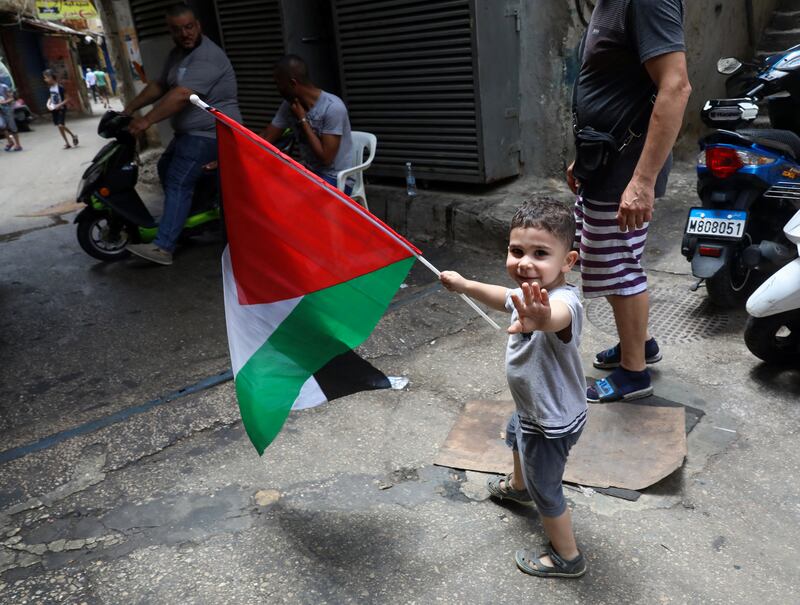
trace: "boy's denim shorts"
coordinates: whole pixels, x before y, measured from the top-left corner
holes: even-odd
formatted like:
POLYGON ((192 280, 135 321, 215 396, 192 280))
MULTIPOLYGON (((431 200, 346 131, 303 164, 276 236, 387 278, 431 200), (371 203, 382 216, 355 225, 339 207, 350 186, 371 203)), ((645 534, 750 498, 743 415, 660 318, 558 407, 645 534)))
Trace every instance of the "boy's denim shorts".
POLYGON ((566 509, 566 502, 563 494, 562 479, 570 448, 578 441, 582 430, 557 439, 549 439, 539 434, 523 433, 519 425, 517 412, 511 416, 506 429, 506 444, 514 451, 519 452, 526 488, 534 500, 541 515, 548 517, 559 517, 566 509))

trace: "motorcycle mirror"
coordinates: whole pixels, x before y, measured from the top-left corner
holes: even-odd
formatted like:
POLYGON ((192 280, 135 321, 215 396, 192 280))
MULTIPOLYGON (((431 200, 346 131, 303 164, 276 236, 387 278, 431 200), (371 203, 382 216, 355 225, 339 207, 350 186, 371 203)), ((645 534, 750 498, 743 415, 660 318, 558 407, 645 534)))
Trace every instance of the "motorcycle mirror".
POLYGON ((732 75, 737 72, 742 68, 743 64, 738 59, 731 57, 726 58, 722 58, 718 61, 717 65, 717 69, 720 74, 727 75, 732 75))

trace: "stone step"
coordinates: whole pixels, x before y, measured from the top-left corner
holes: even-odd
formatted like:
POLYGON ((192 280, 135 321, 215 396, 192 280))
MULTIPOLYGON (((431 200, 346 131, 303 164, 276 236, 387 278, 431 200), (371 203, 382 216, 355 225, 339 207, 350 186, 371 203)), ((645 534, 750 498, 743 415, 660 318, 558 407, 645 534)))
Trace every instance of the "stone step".
POLYGON ((780 0, 776 8, 778 11, 785 12, 796 11, 800 11, 800 0, 780 0))
POLYGON ((759 46, 759 51, 767 51, 776 52, 787 49, 796 45, 800 44, 800 28, 788 30, 775 30, 769 29, 765 31, 760 41, 759 46))
POLYGON ((776 11, 773 16, 768 29, 781 31, 795 29, 800 27, 800 11, 776 11))
POLYGON ((771 124, 768 115, 759 115, 752 123, 748 128, 755 129, 771 129, 771 124))

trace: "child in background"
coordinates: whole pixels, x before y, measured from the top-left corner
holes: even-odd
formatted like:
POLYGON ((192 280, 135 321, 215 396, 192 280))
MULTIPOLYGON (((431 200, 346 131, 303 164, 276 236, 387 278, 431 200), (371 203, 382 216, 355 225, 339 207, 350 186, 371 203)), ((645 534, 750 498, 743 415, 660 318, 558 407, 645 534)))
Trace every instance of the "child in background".
POLYGON ((587 408, 585 379, 579 353, 583 311, 577 288, 566 283, 566 276, 579 257, 572 249, 575 225, 572 209, 553 199, 530 199, 518 209, 511 222, 506 269, 517 288, 513 290, 466 279, 456 272, 446 271, 441 274, 441 282, 448 290, 469 295, 489 306, 512 314, 506 356, 507 379, 517 408, 506 429, 506 441, 513 453, 514 473, 488 481, 487 487, 493 498, 536 504, 549 544, 539 551, 517 550, 515 560, 518 568, 528 574, 544 577, 577 578, 586 572, 586 562, 575 541, 570 514, 563 494, 562 479, 569 451, 579 438, 586 420, 587 408))
POLYGON ((4 149, 8 152, 15 151, 22 151, 19 139, 18 131, 15 120, 13 107, 15 99, 10 87, 4 83, 0 81, 0 115, 4 124, 1 128, 5 130, 5 135, 7 139, 7 143, 4 149))
POLYGON ((54 125, 58 127, 60 133, 64 140, 65 144, 64 149, 70 149, 72 145, 76 146, 80 143, 78 137, 66 127, 65 122, 68 102, 69 104, 69 99, 66 95, 65 90, 58 82, 52 70, 48 69, 43 72, 43 78, 49 89, 49 94, 47 102, 47 108, 51 113, 54 125), (66 134, 69 134, 72 140, 71 146, 66 134))

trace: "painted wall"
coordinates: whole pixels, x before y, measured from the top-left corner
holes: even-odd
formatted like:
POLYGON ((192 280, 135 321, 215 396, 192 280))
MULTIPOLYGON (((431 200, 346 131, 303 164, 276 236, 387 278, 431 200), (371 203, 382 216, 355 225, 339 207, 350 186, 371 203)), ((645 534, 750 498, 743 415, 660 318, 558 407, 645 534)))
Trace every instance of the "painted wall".
MULTIPOLYGON (((522 57, 520 68, 521 114, 525 175, 562 175, 568 159, 572 159, 571 90, 578 71, 577 47, 584 28, 580 20, 573 0, 534 0, 522 2, 523 35, 521 39, 522 57)), ((693 90, 677 149, 678 156, 686 157, 694 153, 697 138, 705 131, 699 117, 700 109, 706 99, 724 95, 724 78, 716 73, 716 61, 723 56, 751 57, 754 52, 750 39, 747 15, 748 0, 686 0, 686 16, 687 58, 693 90)), ((764 30, 778 0, 751 0, 754 19, 752 28, 757 34, 764 30)))

